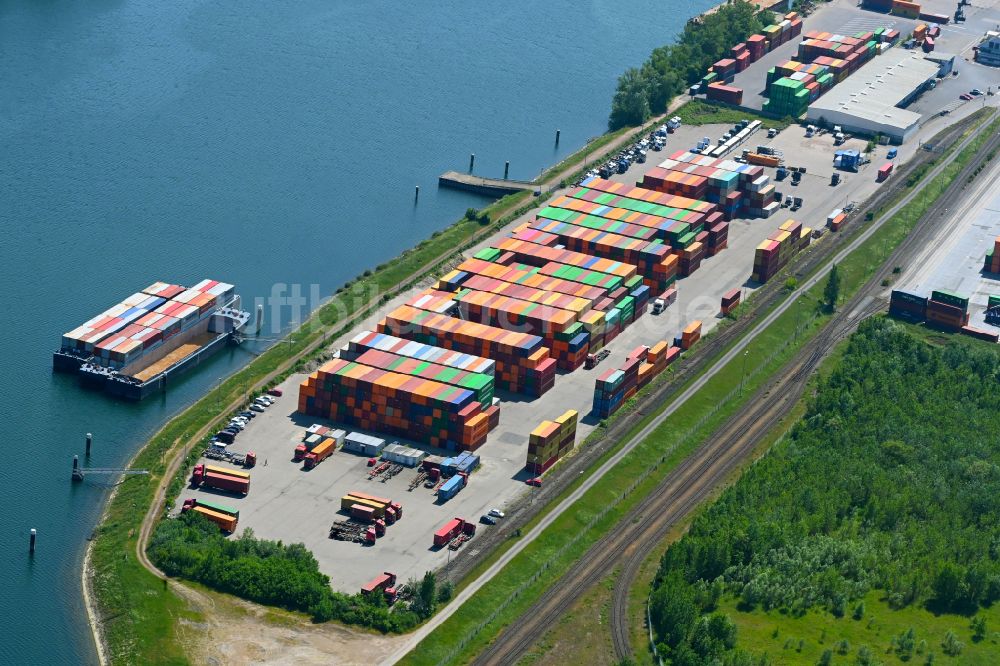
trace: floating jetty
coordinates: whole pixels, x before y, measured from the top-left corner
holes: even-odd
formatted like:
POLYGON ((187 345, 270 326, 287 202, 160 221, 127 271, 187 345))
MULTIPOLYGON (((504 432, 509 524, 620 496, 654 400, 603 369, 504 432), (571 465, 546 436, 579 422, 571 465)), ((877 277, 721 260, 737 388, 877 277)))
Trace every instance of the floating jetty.
POLYGON ((203 280, 191 288, 157 281, 62 336, 61 347, 53 353, 53 370, 76 373, 84 385, 104 390, 118 397, 139 400, 166 389, 169 379, 195 366, 227 344, 241 342, 240 332, 250 320, 250 313, 240 310, 240 300, 233 285, 213 280, 203 280))
POLYGON ((488 178, 453 171, 449 171, 439 176, 439 186, 468 191, 491 196, 501 196, 522 191, 539 191, 542 187, 535 182, 506 179, 488 178))

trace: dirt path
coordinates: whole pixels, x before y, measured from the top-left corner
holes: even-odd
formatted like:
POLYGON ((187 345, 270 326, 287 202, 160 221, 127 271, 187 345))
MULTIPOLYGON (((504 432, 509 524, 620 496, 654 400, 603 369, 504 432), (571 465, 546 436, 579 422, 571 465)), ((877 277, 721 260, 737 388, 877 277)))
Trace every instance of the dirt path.
POLYGON ((337 665, 367 665, 382 662, 395 648, 400 638, 358 631, 331 623, 317 625, 297 615, 271 609, 218 593, 202 591, 177 582, 170 582, 171 590, 187 602, 188 606, 205 619, 200 623, 181 618, 177 620, 176 628, 179 642, 185 645, 191 663, 212 666, 240 666, 251 664, 310 666, 328 666, 335 655, 337 665))

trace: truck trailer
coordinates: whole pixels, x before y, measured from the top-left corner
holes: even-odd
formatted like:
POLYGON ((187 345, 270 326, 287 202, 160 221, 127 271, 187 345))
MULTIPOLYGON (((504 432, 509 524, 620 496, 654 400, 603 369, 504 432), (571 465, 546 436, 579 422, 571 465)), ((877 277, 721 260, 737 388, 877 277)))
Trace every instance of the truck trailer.
POLYGON ((247 494, 249 490, 249 477, 217 471, 221 469, 203 465, 196 465, 192 477, 193 484, 241 494, 247 494))
POLYGON ((305 469, 311 469, 331 455, 335 450, 335 440, 328 438, 325 439, 311 451, 304 456, 304 465, 305 469))
POLYGON ((464 519, 455 517, 434 533, 433 540, 434 547, 442 547, 448 544, 454 538, 461 534, 464 523, 464 519))
POLYGON ((397 578, 395 574, 391 572, 384 572, 361 587, 361 595, 367 596, 381 591, 385 596, 386 600, 391 604, 396 600, 397 594, 395 586, 397 578))
POLYGON ((185 506, 181 511, 192 511, 204 516, 219 526, 220 529, 227 532, 234 532, 238 523, 238 519, 234 516, 212 510, 206 507, 195 504, 192 506, 185 506))
POLYGON ((248 472, 206 464, 204 466, 206 472, 212 472, 236 477, 243 478, 249 481, 250 475, 248 472))

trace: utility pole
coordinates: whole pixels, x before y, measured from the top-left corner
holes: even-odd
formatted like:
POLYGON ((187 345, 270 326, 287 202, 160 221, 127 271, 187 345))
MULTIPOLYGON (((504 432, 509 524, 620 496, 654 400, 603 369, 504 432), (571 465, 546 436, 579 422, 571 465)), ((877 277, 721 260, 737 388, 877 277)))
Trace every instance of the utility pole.
POLYGON ((746 366, 749 349, 744 350, 741 379, 740 386, 739 395, 742 396, 745 381, 746 371, 746 366))

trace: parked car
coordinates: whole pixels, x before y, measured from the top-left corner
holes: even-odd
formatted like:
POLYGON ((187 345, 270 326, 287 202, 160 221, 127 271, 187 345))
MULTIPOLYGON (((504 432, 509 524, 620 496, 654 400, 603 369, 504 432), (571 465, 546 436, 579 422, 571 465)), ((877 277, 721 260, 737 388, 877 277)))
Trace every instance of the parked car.
POLYGON ((973 96, 979 96, 983 94, 983 93, 984 92, 977 88, 970 90, 969 94, 973 96))
POLYGON ((281 397, 283 394, 282 390, 279 388, 273 388, 266 391, 269 395, 277 397, 281 397))
POLYGON ((497 525, 497 520, 493 517, 487 514, 480 517, 480 522, 484 524, 491 525, 497 525))
POLYGON ((505 516, 504 512, 497 508, 491 508, 488 513, 489 516, 496 518, 504 518, 505 516))
POLYGON ((960 95, 960 99, 967 101, 969 101, 973 99, 971 95, 967 93, 964 93, 960 95))
POLYGON ((239 416, 242 416, 251 419, 255 418, 257 414, 256 413, 256 412, 251 411, 247 410, 239 413, 239 416))
POLYGON ((257 412, 263 412, 265 408, 257 404, 250 405, 250 409, 257 412))

